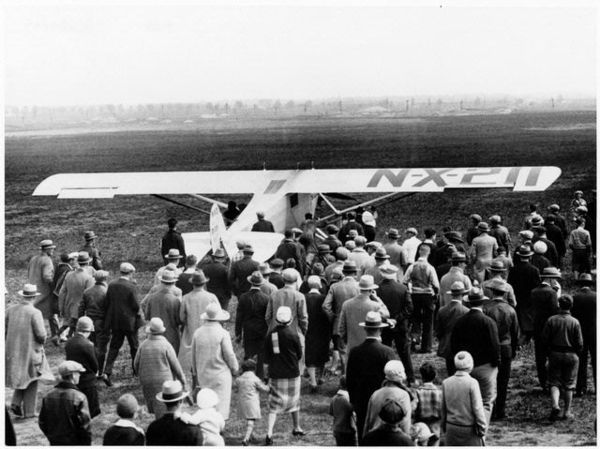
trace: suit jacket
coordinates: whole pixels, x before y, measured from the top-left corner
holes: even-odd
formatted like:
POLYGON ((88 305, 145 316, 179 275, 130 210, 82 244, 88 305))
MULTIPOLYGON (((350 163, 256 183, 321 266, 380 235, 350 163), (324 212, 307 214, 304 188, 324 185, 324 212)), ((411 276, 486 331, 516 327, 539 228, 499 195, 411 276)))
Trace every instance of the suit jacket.
POLYGON ((69 339, 65 345, 66 360, 72 360, 78 362, 87 370, 81 374, 79 385, 83 386, 94 385, 96 380, 96 374, 99 368, 93 343, 81 334, 76 332, 73 337, 69 339))
POLYGON ((174 413, 168 412, 160 418, 152 422, 149 426, 146 433, 146 444, 150 446, 203 446, 203 437, 201 427, 190 424, 186 424, 182 421, 174 418, 174 413))
POLYGON ((494 367, 499 365, 500 357, 500 350, 497 325, 494 320, 484 314, 481 310, 471 309, 468 313, 458 319, 451 335, 451 348, 454 355, 460 351, 466 351, 470 353, 474 361, 474 366, 478 366, 489 363, 494 367))
POLYGON ((231 297, 231 286, 229 280, 227 267, 221 263, 213 261, 201 267, 206 276, 210 279, 206 287, 208 291, 216 295, 222 307, 231 297))
POLYGON ((274 258, 278 258, 284 261, 284 263, 290 258, 294 259, 296 264, 296 268, 302 273, 304 268, 304 260, 300 246, 291 239, 286 238, 282 242, 278 247, 273 257, 274 258))
POLYGON ((48 319, 52 314, 52 294, 54 287, 54 266, 51 257, 44 253, 32 257, 28 266, 28 282, 37 286, 38 291, 41 295, 34 301, 35 306, 42 311, 43 316, 48 319))
POLYGON ((546 229, 546 233, 547 237, 555 246, 559 257, 563 258, 566 252, 566 248, 565 237, 561 228, 557 224, 547 223, 545 225, 546 229))
POLYGON ((596 341, 596 293, 588 287, 584 287, 573 296, 573 306, 571 312, 572 316, 580 322, 583 337, 585 341, 596 341))
POLYGON ((436 317, 435 324, 435 330, 436 336, 439 342, 438 346, 437 355, 441 357, 448 358, 453 357, 453 353, 450 344, 450 338, 455 325, 458 320, 469 312, 469 309, 460 302, 456 301, 450 301, 448 304, 440 308, 436 317))
POLYGON ((358 283, 353 277, 348 276, 331 286, 327 294, 322 307, 332 323, 332 330, 334 335, 339 335, 338 331, 339 321, 343 303, 359 294, 358 283))
POLYGON ((288 326, 299 334, 305 335, 308 328, 308 315, 305 296, 293 288, 288 287, 284 287, 273 294, 270 299, 265 314, 266 321, 269 327, 269 331, 272 331, 277 325, 275 318, 278 308, 282 306, 288 306, 292 311, 292 323, 288 326))
POLYGON ((242 333, 245 340, 265 339, 268 331, 268 325, 265 317, 268 305, 270 301, 270 297, 264 293, 259 289, 252 288, 251 290, 241 295, 238 303, 236 316, 235 331, 236 337, 242 337, 242 333))
POLYGON ((106 312, 106 299, 107 285, 103 282, 101 283, 97 283, 84 291, 82 300, 79 307, 78 317, 85 316, 89 317, 93 320, 104 320, 106 312))
POLYGON ((234 293, 238 298, 241 294, 250 290, 251 285, 246 278, 259 269, 258 268, 260 263, 250 257, 243 256, 244 258, 233 263, 229 275, 229 282, 234 293))
POLYGON ((182 257, 179 261, 184 261, 186 257, 185 246, 183 239, 181 235, 177 230, 170 229, 162 236, 161 247, 161 260, 164 261, 164 256, 169 253, 169 249, 178 249, 182 257))
POLYGON ((559 258, 557 249, 554 243, 546 237, 541 238, 533 239, 533 244, 537 241, 541 241, 547 244, 547 251, 544 256, 549 259, 553 267, 557 267, 559 263, 559 258))
POLYGON ((389 311, 383 302, 377 297, 375 301, 371 297, 364 298, 359 295, 347 301, 343 304, 339 322, 338 333, 343 341, 347 342, 347 346, 348 350, 360 344, 366 337, 366 333, 363 327, 359 327, 359 323, 364 321, 366 316, 369 311, 378 311, 384 319, 389 318, 389 311))
POLYGON ((392 279, 385 279, 379 284, 378 295, 387 308, 391 318, 398 321, 393 331, 396 332, 407 331, 408 321, 412 315, 413 307, 411 297, 406 286, 392 279))
POLYGON ((514 265, 510 270, 508 275, 507 282, 512 285, 515 293, 517 304, 517 311, 519 315, 521 330, 526 331, 533 331, 533 321, 531 309, 531 291, 540 284, 539 270, 528 262, 516 260, 514 265))
POLYGON ((105 330, 110 330, 128 332, 133 332, 137 330, 136 321, 140 308, 139 303, 139 295, 137 287, 131 280, 124 278, 120 278, 109 283, 107 290, 106 301, 106 305, 107 311, 105 319, 105 330))
POLYGON ((532 307, 533 315, 534 333, 537 337, 540 335, 546 322, 550 317, 558 312, 558 301, 556 292, 550 285, 543 283, 532 290, 531 295, 532 307))
POLYGON ((91 419, 86 396, 72 383, 61 381, 55 388, 49 391, 42 401, 42 406, 39 415, 39 426, 52 445, 91 445, 91 439, 92 435, 90 423, 91 419))
POLYGON ((387 362, 398 358, 394 350, 387 346, 382 344, 380 340, 375 338, 367 338, 360 344, 349 351, 346 374, 347 384, 347 388, 351 402, 358 414, 366 415, 369 400, 372 394, 381 387, 384 377, 384 367, 387 362))
POLYGON ((83 296, 84 291, 94 285, 94 279, 84 268, 80 267, 74 271, 68 273, 66 276, 59 295, 59 306, 60 314, 65 318, 79 318, 79 309, 83 296))
POLYGON ((497 324, 499 341, 501 345, 510 345, 513 355, 515 354, 517 347, 519 330, 517 316, 515 310, 503 299, 494 299, 487 302, 483 309, 485 314, 494 320, 497 324))

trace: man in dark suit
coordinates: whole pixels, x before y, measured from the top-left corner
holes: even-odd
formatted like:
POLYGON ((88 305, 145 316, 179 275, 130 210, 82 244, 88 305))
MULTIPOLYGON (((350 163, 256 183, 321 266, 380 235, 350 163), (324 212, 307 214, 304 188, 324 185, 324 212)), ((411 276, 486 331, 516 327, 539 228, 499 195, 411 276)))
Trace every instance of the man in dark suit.
POLYGON ((498 394, 491 419, 503 419, 505 416, 505 406, 507 394, 507 390, 510 377, 512 359, 515 357, 518 343, 518 323, 516 313, 513 307, 509 305, 505 298, 505 296, 509 289, 508 283, 500 278, 493 278, 488 286, 492 293, 492 297, 490 301, 485 304, 483 310, 485 314, 493 319, 497 323, 500 348, 500 363, 498 368, 497 385, 498 394))
POLYGON ((533 313, 531 303, 531 291, 540 284, 539 270, 530 263, 530 259, 533 253, 529 245, 521 245, 516 252, 515 262, 508 275, 507 282, 513 287, 517 303, 516 308, 521 334, 521 338, 520 345, 529 341, 533 334, 533 313))
POLYGON ((257 218, 257 222, 253 224, 251 231, 256 232, 275 232, 272 222, 266 220, 264 212, 260 211, 256 213, 257 218))
POLYGON ((225 252, 222 248, 218 248, 212 256, 212 261, 202 265, 201 268, 209 280, 207 284, 207 290, 217 296, 222 309, 227 311, 231 295, 231 287, 229 282, 227 266, 225 264, 226 256, 225 252))
POLYGON ((547 251, 545 255, 554 267, 558 267, 560 262, 559 261, 559 255, 556 247, 554 243, 547 237, 546 230, 545 226, 539 225, 541 226, 532 226, 531 230, 534 232, 534 236, 532 242, 543 241, 547 246, 547 251))
POLYGON ((84 316, 78 319, 73 337, 69 339, 65 346, 66 360, 71 360, 80 363, 86 371, 81 373, 78 385, 79 390, 84 393, 87 398, 91 419, 100 414, 100 409, 98 395, 96 387, 96 374, 98 371, 98 364, 93 343, 87 339, 94 330, 94 326, 91 318, 84 316))
POLYGON ((108 386, 112 385, 110 378, 114 362, 126 337, 130 348, 132 367, 139 344, 137 334, 140 305, 138 289, 133 279, 135 269, 132 264, 125 262, 120 265, 120 278, 111 282, 108 286, 106 297, 106 313, 103 331, 111 333, 111 340, 105 368, 102 378, 108 386))
POLYGON ((576 389, 575 396, 581 396, 587 392, 588 351, 591 359, 594 381, 594 393, 596 390, 596 293, 592 289, 595 284, 591 274, 587 273, 582 273, 577 281, 580 286, 580 290, 573 296, 573 307, 571 311, 572 315, 580 322, 583 339, 583 348, 580 354, 576 389))
POLYGON ((548 350, 541 336, 545 323, 550 317, 558 312, 558 300, 557 293, 551 285, 551 279, 560 279, 560 273, 556 267, 549 267, 544 269, 541 275, 542 283, 531 291, 531 297, 533 316, 533 335, 535 346, 535 358, 539 382, 543 390, 547 390, 548 371, 547 370, 548 350))
POLYGON ((473 288, 468 295, 468 304, 471 310, 466 314, 457 320, 451 336, 451 348, 454 355, 461 351, 466 351, 473 356, 474 367, 470 375, 478 381, 480 387, 483 404, 486 414, 486 419, 489 425, 491 413, 496 397, 498 367, 500 360, 500 349, 497 326, 494 320, 483 313, 483 303, 490 298, 485 297, 482 290, 478 288, 473 288))
POLYGON ((547 238, 554 243, 558 254, 558 269, 562 268, 562 262, 564 257, 566 253, 566 248, 565 237, 561 228, 556 222, 556 215, 551 214, 546 217, 545 225, 547 238))
POLYGON ((350 350, 347 364, 346 377, 349 396, 357 416, 357 425, 359 440, 361 439, 369 400, 373 392, 379 389, 385 377, 384 368, 388 361, 397 359, 396 355, 392 349, 381 342, 381 329, 389 326, 383 322, 379 312, 371 311, 366 314, 365 322, 359 323, 365 330, 367 336, 363 342, 350 350))
POLYGON ((301 245, 297 244, 294 240, 294 234, 292 230, 289 229, 284 231, 284 240, 280 244, 277 249, 273 258, 280 259, 284 262, 291 258, 295 261, 296 267, 302 275, 303 273, 304 263, 304 259, 302 253, 301 245))
POLYGON ((233 293, 239 298, 244 293, 250 290, 251 286, 247 279, 253 272, 259 270, 259 262, 252 258, 254 251, 251 245, 246 245, 243 249, 243 258, 240 260, 233 263, 229 275, 229 283, 231 286, 233 293))
POLYGON ((169 262, 164 258, 166 254, 168 254, 170 249, 178 249, 180 254, 183 257, 178 261, 181 266, 185 260, 186 256, 185 249, 185 245, 182 237, 180 233, 176 230, 176 226, 178 222, 175 218, 170 218, 167 223, 169 228, 167 232, 163 235, 161 243, 161 258, 165 265, 169 262))
POLYGON ((395 325, 393 329, 384 329, 382 332, 382 342, 391 347, 393 341, 395 344, 397 352, 404 366, 409 384, 413 383, 415 380, 411 357, 410 320, 413 309, 412 301, 410 295, 406 286, 397 281, 397 277, 399 269, 394 265, 388 264, 380 267, 380 272, 383 279, 379 285, 378 295, 383 302, 387 307, 390 314, 390 318, 396 321, 395 325))
POLYGON ((203 446, 203 436, 200 426, 186 423, 174 415, 180 411, 183 399, 189 395, 184 391, 181 383, 177 380, 170 380, 163 382, 162 391, 156 395, 156 399, 166 404, 167 411, 162 417, 152 422, 149 426, 146 433, 146 445, 151 446, 203 446))
POLYGON ((462 281, 455 281, 451 286, 449 292, 442 292, 451 294, 449 303, 440 308, 436 317, 435 326, 435 333, 438 340, 438 346, 437 355, 444 358, 446 362, 446 367, 448 376, 454 375, 456 370, 454 364, 454 356, 450 344, 450 339, 455 325, 459 318, 468 313, 469 309, 463 305, 463 297, 467 292, 462 281))

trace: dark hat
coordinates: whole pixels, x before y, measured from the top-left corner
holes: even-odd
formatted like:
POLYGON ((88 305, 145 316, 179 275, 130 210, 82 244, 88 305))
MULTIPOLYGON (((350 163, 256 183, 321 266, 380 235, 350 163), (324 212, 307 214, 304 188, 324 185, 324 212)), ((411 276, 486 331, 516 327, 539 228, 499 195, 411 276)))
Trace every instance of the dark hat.
POLYGON ((450 241, 455 242, 464 243, 464 239, 463 241, 462 236, 459 231, 449 231, 443 234, 450 241))
POLYGON ((251 245, 247 245, 245 246, 244 246, 243 250, 242 250, 244 254, 254 254, 254 250, 252 246, 251 245))
POLYGON ((265 280, 260 271, 254 271, 251 275, 247 277, 247 281, 252 285, 255 286, 259 286, 265 284, 265 280))
POLYGON ((469 217, 469 219, 474 220, 478 222, 480 222, 482 221, 482 217, 478 214, 471 214, 469 217))
POLYGON ((86 233, 85 231, 84 237, 86 241, 94 240, 97 236, 95 235, 94 231, 87 231, 86 233))
POLYGON ((489 271, 494 272, 503 272, 507 271, 507 269, 502 261, 498 260, 492 260, 491 265, 488 269, 489 271))
POLYGON ((394 239, 399 239, 400 235, 398 229, 394 228, 390 228, 387 232, 386 234, 389 238, 394 239))
POLYGON ((360 321, 359 326, 366 328, 384 328, 390 326, 386 323, 382 322, 381 313, 374 311, 369 311, 366 315, 364 323, 360 321))
POLYGON ((357 273, 358 269, 355 261, 350 260, 346 260, 343 265, 342 272, 345 274, 357 273))
POLYGON ((216 258, 226 258, 226 254, 223 248, 219 248, 213 253, 213 257, 216 258))
POLYGON ((285 265, 284 264, 283 260, 279 258, 276 258, 270 261, 270 266, 274 268, 281 268, 285 265))
POLYGON ((579 284, 584 285, 592 285, 596 283, 593 279, 592 275, 589 273, 581 273, 577 280, 575 281, 579 284))
POLYGON ((178 222, 176 218, 170 218, 167 222, 168 226, 171 228, 175 227, 176 226, 178 222))
POLYGON ((494 279, 489 280, 486 286, 492 290, 501 291, 499 292, 505 293, 509 291, 508 285, 507 282, 502 279, 496 278, 492 278, 494 279))
POLYGON ((478 226, 477 224, 477 229, 480 231, 485 232, 489 232, 489 225, 485 222, 481 221, 483 222, 479 222, 478 226))
POLYGON ((382 421, 391 424, 395 424, 401 421, 405 416, 405 412, 399 402, 395 400, 390 398, 386 398, 382 407, 380 410, 379 415, 382 421))
POLYGON ((489 217, 489 222, 493 224, 497 224, 501 223, 501 218, 500 216, 496 214, 497 215, 491 215, 493 216, 489 217))
POLYGON ((529 245, 521 245, 516 252, 517 255, 521 257, 529 257, 534 254, 529 245))
POLYGON ((558 298, 558 303, 559 307, 563 310, 568 310, 572 308, 573 304, 573 298, 569 295, 563 295, 558 298))
POLYGON ((386 248, 380 247, 378 248, 377 248, 375 253, 374 258, 378 260, 385 260, 390 258, 385 249, 386 248))
POLYGON ((92 260, 91 259, 88 252, 84 251, 80 251, 78 255, 77 262, 81 264, 85 264, 90 262, 92 260))
POLYGON ((335 225, 334 224, 330 224, 326 226, 326 232, 329 234, 335 234, 339 232, 339 228, 335 225))
POLYGON ((540 277, 543 278, 555 278, 559 279, 562 278, 561 274, 558 268, 554 267, 547 267, 543 269, 542 273, 540 273, 540 277))
POLYGON ((331 253, 331 249, 329 245, 325 244, 319 244, 317 247, 318 253, 321 254, 327 254, 331 253))
POLYGON ((536 215, 531 218, 531 223, 532 227, 541 226, 544 224, 544 221, 541 215, 536 215))
POLYGON ((557 204, 555 203, 548 206, 548 210, 550 211, 557 212, 560 210, 560 206, 557 204))
POLYGON ((467 262, 467 259, 465 254, 460 252, 453 252, 451 256, 451 261, 454 262, 467 262))
POLYGON ((482 305, 484 301, 489 300, 489 298, 485 296, 483 290, 477 287, 473 287, 475 288, 472 288, 468 295, 468 303, 472 306, 477 306, 482 305))
POLYGON ((193 285, 199 286, 207 283, 211 280, 210 279, 206 277, 204 272, 201 270, 197 270, 199 271, 194 272, 191 277, 190 276, 189 282, 193 285))

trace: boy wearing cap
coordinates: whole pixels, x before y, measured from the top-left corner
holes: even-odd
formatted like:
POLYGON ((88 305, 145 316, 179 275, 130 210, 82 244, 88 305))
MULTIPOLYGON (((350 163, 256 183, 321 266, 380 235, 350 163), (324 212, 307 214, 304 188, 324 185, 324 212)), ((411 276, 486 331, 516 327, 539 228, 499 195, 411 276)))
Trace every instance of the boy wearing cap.
POLYGON ((135 397, 131 394, 125 394, 119 397, 116 406, 116 412, 120 419, 107 429, 104 435, 102 446, 114 446, 145 445, 145 435, 143 430, 132 421, 137 414, 139 406, 135 397))
POLYGON ((66 360, 59 365, 58 370, 61 380, 43 399, 39 417, 39 427, 48 439, 51 445, 91 445, 92 438, 89 409, 86 397, 77 387, 81 373, 86 371, 82 365, 74 361, 66 360))
POLYGON ((100 414, 100 408, 97 389, 96 388, 96 374, 99 370, 98 363, 93 345, 88 339, 90 335, 94 330, 94 326, 92 321, 89 317, 83 316, 77 320, 75 335, 66 342, 65 349, 66 360, 71 360, 80 363, 85 371, 81 374, 78 385, 78 389, 84 393, 88 401, 89 410, 91 419, 100 414))
POLYGON ((88 253, 84 252, 80 252, 77 260, 79 267, 67 274, 59 294, 59 307, 60 315, 68 322, 69 328, 69 337, 74 333, 79 313, 79 307, 82 300, 84 291, 94 285, 94 279, 87 266, 90 260, 88 253))
POLYGON ((339 388, 335 395, 330 402, 329 414, 333 416, 333 433, 337 446, 357 446, 356 429, 356 418, 349 396, 346 385, 346 377, 341 375, 339 383, 339 388))
POLYGON ((33 302, 35 298, 40 296, 35 285, 27 284, 18 293, 24 300, 9 307, 5 313, 5 386, 14 389, 10 408, 14 415, 29 418, 35 416, 38 383, 40 379, 52 380, 53 376, 43 351, 43 346, 47 336, 41 311, 33 306, 33 302))
POLYGON ((52 337, 58 336, 59 330, 58 319, 54 316, 56 312, 56 305, 52 294, 55 288, 54 279, 55 268, 52 258, 54 251, 56 247, 51 240, 44 240, 40 242, 40 253, 32 257, 28 265, 28 284, 36 285, 40 295, 36 300, 34 305, 42 312, 43 318, 48 320, 52 337))
POLYGON ((492 419, 503 419, 505 416, 505 407, 508 384, 510 378, 511 362, 515 358, 518 344, 518 323, 515 310, 505 300, 509 285, 501 279, 494 278, 488 285, 491 292, 491 299, 483 307, 484 313, 495 321, 498 329, 498 334, 500 345, 500 361, 498 369, 497 382, 497 397, 493 410, 492 419))
POLYGON ((570 311, 574 302, 570 295, 563 295, 558 300, 560 309, 559 313, 549 318, 544 326, 541 337, 549 351, 548 377, 551 392, 552 404, 551 420, 556 420, 561 414, 559 403, 560 396, 563 397, 565 409, 561 418, 570 420, 574 417, 570 410, 573 393, 575 389, 579 360, 578 355, 583 347, 583 340, 579 321, 571 316, 570 311))
POLYGON ((577 381, 576 392, 576 396, 581 396, 587 392, 588 352, 591 360, 594 382, 594 393, 596 390, 596 293, 593 289, 596 284, 591 274, 583 273, 578 278, 577 283, 580 288, 575 294, 573 298, 572 316, 580 322, 583 339, 583 348, 579 355, 580 359, 577 381))

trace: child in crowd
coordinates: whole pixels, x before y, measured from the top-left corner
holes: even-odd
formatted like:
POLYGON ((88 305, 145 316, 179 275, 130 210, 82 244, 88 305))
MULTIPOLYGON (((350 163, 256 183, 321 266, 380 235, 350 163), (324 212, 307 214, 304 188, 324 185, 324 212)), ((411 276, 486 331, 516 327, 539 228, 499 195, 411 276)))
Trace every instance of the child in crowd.
POLYGON ((242 374, 236 380, 236 385, 238 390, 239 408, 239 413, 241 417, 247 420, 247 427, 246 434, 242 442, 242 446, 247 446, 251 443, 251 438, 256 420, 261 419, 260 400, 259 391, 269 392, 269 387, 262 382, 255 374, 257 364, 254 359, 248 359, 241 363, 242 374))
POLYGON ((204 441, 204 446, 225 446, 224 438, 221 435, 225 425, 225 421, 222 415, 216 409, 219 399, 216 393, 211 388, 202 388, 198 393, 196 399, 196 404, 199 409, 192 415, 185 412, 177 415, 179 419, 187 424, 197 425, 201 428, 204 441))
POLYGON ((435 367, 429 362, 425 362, 420 368, 420 372, 423 383, 415 391, 418 402, 417 407, 415 411, 414 418, 415 423, 421 422, 426 424, 431 430, 435 437, 435 442, 439 441, 442 406, 442 391, 433 384, 436 374, 435 367))
POLYGON ((357 446, 356 431, 356 418, 351 404, 349 400, 349 394, 346 388, 346 377, 342 376, 339 383, 339 389, 336 394, 332 399, 330 405, 330 415, 334 416, 333 431, 337 446, 357 446))
POLYGON ((119 397, 116 407, 116 411, 120 419, 107 429, 104 435, 103 442, 103 446, 112 446, 145 445, 145 435, 143 430, 131 421, 137 414, 139 407, 136 398, 131 394, 125 394, 119 397))

